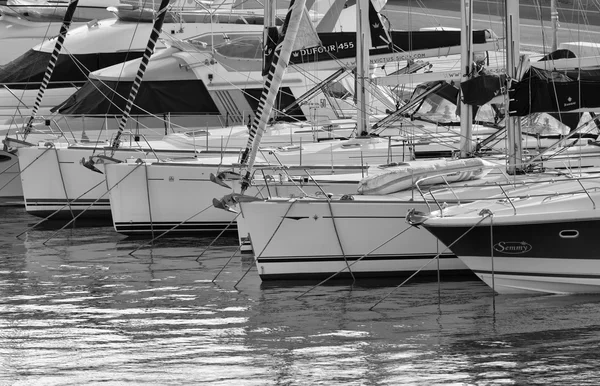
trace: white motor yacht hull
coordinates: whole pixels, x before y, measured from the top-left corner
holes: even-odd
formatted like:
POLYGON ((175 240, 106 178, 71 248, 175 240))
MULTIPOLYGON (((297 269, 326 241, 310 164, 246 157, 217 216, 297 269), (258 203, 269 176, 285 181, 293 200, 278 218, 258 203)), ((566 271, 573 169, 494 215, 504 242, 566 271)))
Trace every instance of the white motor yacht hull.
POLYGON ((600 259, 597 249, 597 241, 600 228, 600 215, 595 203, 600 199, 597 177, 587 180, 568 180, 522 191, 519 198, 505 199, 494 202, 475 202, 460 208, 449 208, 444 211, 444 217, 438 217, 438 212, 433 213, 422 225, 444 243, 453 244, 452 250, 472 271, 497 292, 501 294, 530 293, 551 293, 555 294, 600 292, 600 259))
POLYGON ((490 257, 481 257, 461 256, 461 260, 481 279, 498 293, 503 294, 543 293, 552 294, 595 293, 600 292, 600 275, 596 274, 600 271, 600 262, 596 260, 578 259, 573 257, 555 258, 536 257, 532 258, 514 258, 494 257, 494 271, 489 271, 492 265, 490 257), (573 270, 576 265, 577 269, 573 270))

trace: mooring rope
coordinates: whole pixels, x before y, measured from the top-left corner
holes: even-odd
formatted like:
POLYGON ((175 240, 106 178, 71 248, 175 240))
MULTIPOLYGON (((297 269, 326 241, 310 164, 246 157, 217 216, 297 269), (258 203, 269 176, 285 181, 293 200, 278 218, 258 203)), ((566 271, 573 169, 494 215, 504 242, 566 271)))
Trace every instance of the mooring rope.
POLYGON ((135 249, 133 251, 129 252, 129 255, 133 256, 133 254, 139 250, 147 245, 151 244, 165 235, 193 218, 201 214, 212 207, 214 207, 212 203, 206 207, 184 220, 175 225, 169 229, 163 232, 157 236, 150 240, 142 244, 135 249))
MULTIPOLYGON (((403 230, 390 238, 384 242, 363 255, 359 258, 350 264, 350 267, 363 259, 387 244, 396 238, 400 236, 413 227, 409 226, 403 230)), ((294 299, 298 299, 314 289, 320 286, 336 276, 340 273, 346 270, 346 267, 344 267, 327 278, 317 284, 294 299)))
POLYGON ((54 148, 55 152, 57 165, 62 184, 63 190, 69 211, 71 213, 71 217, 74 218, 75 217, 71 205, 71 200, 69 200, 69 198, 64 178, 61 166, 60 165, 60 161, 57 148, 54 144, 52 147, 54 148))
MULTIPOLYGON (((62 227, 50 236, 43 244, 44 245, 58 233, 64 229, 91 208, 101 199, 113 189, 121 182, 135 171, 142 164, 137 164, 130 172, 121 179, 112 187, 105 192, 93 202, 62 227)), ((81 197, 92 190, 96 187, 105 182, 105 179, 96 185, 77 198, 81 197)))
MULTIPOLYGON (((254 263, 255 264, 256 264, 258 260, 262 255, 268 246, 271 242, 283 223, 283 222, 290 211, 297 200, 296 199, 292 199, 290 205, 283 216, 282 217, 278 225, 273 233, 265 245, 265 246, 259 254, 255 254, 254 263)), ((252 266, 251 264, 250 266, 246 271, 242 277, 238 280, 234 286, 234 288, 237 288, 237 286, 244 278, 249 272, 251 270, 252 266)))
POLYGON ((445 252, 450 250, 450 248, 460 240, 473 229, 482 222, 488 217, 490 217, 490 214, 485 214, 485 216, 466 231, 453 242, 443 250, 435 256, 422 266, 405 280, 372 306, 368 310, 373 310, 376 306, 382 302, 388 297, 397 289, 401 287, 420 272, 423 269, 433 261, 439 258, 439 256, 445 252))
POLYGON ((231 261, 237 254, 241 249, 242 245, 241 242, 236 249, 236 250, 230 257, 226 263, 219 271, 215 277, 210 281, 213 283, 214 283, 218 277, 223 271, 231 261))
MULTIPOLYGON (((41 220, 39 222, 28 228, 16 236, 18 238, 23 234, 35 228, 39 225, 46 221, 47 221, 56 214, 65 208, 68 204, 64 204, 64 205, 57 209, 52 213, 41 220)), ((94 189, 104 183, 104 181, 102 181, 97 184, 79 196, 74 200, 76 200, 80 198, 94 189)))
MULTIPOLYGON (((213 240, 197 257, 195 260, 198 261, 212 246, 229 228, 237 219, 240 216, 241 212, 240 212, 236 214, 236 215, 227 225, 213 240)), ((241 249, 241 243, 239 243, 241 249)))
POLYGON ((351 269, 345 252, 343 246, 336 224, 335 218, 332 207, 330 198, 326 196, 327 202, 330 212, 333 226, 340 249, 343 256, 346 267, 351 275, 353 280, 353 284, 357 281, 351 269))
MULTIPOLYGON (((1 190, 10 184, 14 179, 18 177, 26 170, 32 165, 49 150, 53 147, 51 145, 50 147, 46 147, 46 149, 30 163, 24 168, 22 169, 6 183, 1 187, 0 186, 0 190, 1 190)), ((6 169, 1 173, 0 174, 4 173, 7 170, 11 167, 15 165, 15 162, 6 169)), ((18 159, 17 161, 16 163, 18 163, 18 159)))

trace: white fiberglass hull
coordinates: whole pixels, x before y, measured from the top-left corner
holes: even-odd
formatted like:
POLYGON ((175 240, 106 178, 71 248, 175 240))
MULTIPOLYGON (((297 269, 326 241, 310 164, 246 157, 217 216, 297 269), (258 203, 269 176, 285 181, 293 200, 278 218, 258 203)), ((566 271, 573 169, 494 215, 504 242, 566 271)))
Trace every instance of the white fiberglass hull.
POLYGON ((600 200, 600 194, 596 190, 600 181, 596 178, 578 180, 566 180, 523 189, 517 198, 485 202, 474 202, 461 207, 449 208, 444 211, 444 217, 438 217, 438 212, 432 213, 422 225, 446 244, 453 243, 452 250, 472 271, 497 292, 503 294, 528 293, 600 293, 600 259, 597 252, 597 236, 600 229, 600 215, 595 203, 600 200))
POLYGON ((595 293, 600 292, 600 275, 596 274, 600 271, 600 261, 567 257, 563 259, 538 257, 532 258, 494 257, 494 271, 491 271, 492 262, 490 257, 461 256, 460 258, 477 276, 498 293, 503 294, 545 293, 550 294, 595 293))
POLYGON ((423 274, 437 274, 438 270, 456 273, 466 273, 467 267, 440 243, 425 230, 412 227, 405 222, 405 215, 410 208, 424 209, 425 205, 406 200, 393 203, 385 200, 363 201, 337 201, 333 207, 325 200, 313 201, 307 200, 277 200, 240 203, 242 217, 237 222, 244 221, 244 229, 249 230, 259 275, 264 280, 295 279, 322 279, 339 272, 336 278, 348 278, 352 273, 355 277, 406 276, 419 271, 423 274))
MULTIPOLYGON (((93 147, 69 148, 58 146, 47 147, 43 146, 24 147, 17 150, 21 175, 21 181, 26 211, 34 216, 45 217, 51 215, 55 218, 71 218, 81 213, 81 218, 92 218, 110 220, 110 205, 104 175, 90 170, 81 165, 82 158, 86 159, 93 154, 111 156, 111 150, 100 148, 94 152, 93 147)), ((117 150, 112 157, 122 160, 129 158, 145 158, 148 154, 142 150, 124 148, 117 150)), ((162 150, 162 155, 182 156, 187 151, 175 149, 171 151, 162 150)), ((188 150, 187 154, 193 154, 193 150, 188 150)))
MULTIPOLYGON (((187 233, 193 235, 208 231, 235 230, 237 225, 229 223, 233 217, 225 211, 212 208, 212 200, 233 192, 222 188, 208 180, 209 174, 233 168, 224 161, 219 169, 218 162, 207 163, 201 157, 197 160, 153 163, 144 166, 144 172, 136 172, 139 179, 126 179, 111 191, 111 206, 114 225, 118 232, 129 235, 146 235, 168 230, 180 235, 187 233), (145 191, 150 198, 138 202, 140 192, 145 191), (171 203, 168 210, 163 210, 167 202, 171 203)), ((403 160, 400 147, 389 149, 387 140, 374 139, 309 143, 302 145, 303 151, 297 146, 277 150, 274 155, 267 150, 261 151, 258 156, 274 165, 288 165, 290 176, 304 175, 296 181, 281 182, 280 176, 286 176, 284 171, 265 170, 264 164, 259 164, 263 170, 256 173, 259 178, 264 175, 276 175, 273 179, 267 178, 267 182, 258 187, 252 186, 245 195, 261 197, 278 196, 321 195, 325 192, 338 194, 355 193, 360 174, 351 182, 338 178, 334 175, 362 169, 365 165, 378 165, 403 160), (330 178, 319 178, 321 187, 315 186, 304 171, 304 167, 309 168, 312 174, 335 174, 330 178)), ((128 167, 120 165, 107 167, 107 174, 122 173, 128 167)), ((231 187, 237 186, 238 181, 228 181, 231 187)), ((109 178, 114 183, 119 180, 117 175, 109 178)), ((243 244, 245 232, 241 237, 243 244)), ((276 137, 266 138, 271 141, 276 137)))
MULTIPOLYGON (((259 273, 264 280, 324 277, 344 269, 345 264, 360 260, 350 268, 354 273, 365 276, 411 274, 422 267, 424 272, 432 273, 437 270, 436 264, 423 266, 441 252, 440 269, 444 271, 461 271, 466 265, 445 257, 454 256, 457 251, 444 250, 444 245, 451 245, 454 239, 442 239, 441 243, 429 237, 424 228, 410 227, 404 219, 410 209, 427 212, 447 203, 462 203, 494 197, 503 197, 507 192, 516 191, 534 182, 542 186, 565 177, 554 175, 524 175, 508 179, 504 174, 490 173, 483 179, 456 183, 447 189, 433 186, 429 195, 429 188, 421 186, 424 197, 417 190, 407 191, 385 196, 368 196, 354 195, 345 199, 336 197, 330 201, 309 199, 293 200, 276 199, 263 202, 240 202, 242 217, 238 218, 238 226, 242 240, 244 236, 251 240, 259 273), (430 203, 427 207, 424 198, 430 203), (383 245, 389 239, 389 244, 383 245)), ((478 236, 477 240, 487 240, 488 233, 478 236)), ((347 270, 342 273, 348 277, 347 270)))
POLYGON ((183 233, 200 235, 207 232, 224 230, 235 231, 235 214, 213 207, 212 198, 232 193, 231 189, 225 188, 210 181, 210 174, 218 171, 218 162, 209 163, 201 167, 172 167, 168 165, 162 167, 161 163, 149 164, 122 163, 106 165, 105 172, 111 205, 113 224, 117 232, 130 236, 148 235, 155 237, 170 230, 172 235, 183 233), (179 173, 172 173, 175 168, 179 173))
POLYGON ((2 150, 0 150, 0 204, 17 204, 22 205, 23 197, 23 193, 19 175, 19 165, 17 156, 13 153, 2 150))
MULTIPOLYGON (((213 232, 235 232, 237 228, 235 213, 214 207, 213 199, 219 199, 228 194, 239 193, 239 181, 226 181, 230 188, 224 187, 210 180, 210 175, 233 168, 219 165, 220 160, 207 158, 194 162, 123 163, 106 165, 105 170, 114 227, 117 232, 130 236, 150 236, 155 237, 164 233, 173 236, 200 236, 213 232)), ((247 196, 263 197, 269 194, 287 195, 300 193, 297 187, 301 185, 306 194, 316 195, 321 190, 312 183, 273 181, 266 185, 250 187, 246 192, 247 196)), ((264 171, 260 172, 272 175, 272 171, 264 171)))
MULTIPOLYGON (((93 172, 81 165, 81 160, 92 155, 104 154, 121 161, 131 158, 174 158, 194 155, 196 150, 205 150, 193 137, 175 136, 175 141, 159 141, 154 144, 151 152, 142 142, 123 145, 113 155, 110 148, 104 148, 105 144, 100 145, 94 152, 94 145, 82 146, 71 146, 57 145, 49 148, 42 143, 38 146, 19 148, 18 153, 23 193, 27 212, 40 217, 52 216, 70 218, 82 212, 81 216, 110 219, 110 205, 103 174, 93 172)), ((339 140, 331 144, 323 143, 315 143, 316 151, 304 153, 297 149, 277 155, 285 164, 328 165, 327 171, 332 170, 334 165, 343 164, 359 165, 366 160, 384 161, 389 158, 386 148, 372 147, 372 142, 368 139, 361 159, 360 148, 354 147, 331 150, 332 146, 341 147, 339 140)), ((228 145, 231 150, 229 164, 237 161, 240 149, 215 136, 209 141, 208 154, 200 153, 200 157, 220 157, 222 144, 228 145)), ((269 141, 274 141, 280 136, 282 143, 288 143, 290 138, 286 135, 271 137, 269 141)), ((277 165, 277 160, 266 151, 262 154, 277 165)), ((177 186, 176 192, 182 192, 186 186, 177 186)), ((180 180, 179 175, 173 174, 175 181, 179 184, 180 180)), ((209 198, 223 196, 218 194, 209 198)), ((218 172, 215 167, 211 172, 218 172)), ((183 221, 186 216, 176 221, 183 221)), ((193 160, 192 165, 199 162, 193 160)))

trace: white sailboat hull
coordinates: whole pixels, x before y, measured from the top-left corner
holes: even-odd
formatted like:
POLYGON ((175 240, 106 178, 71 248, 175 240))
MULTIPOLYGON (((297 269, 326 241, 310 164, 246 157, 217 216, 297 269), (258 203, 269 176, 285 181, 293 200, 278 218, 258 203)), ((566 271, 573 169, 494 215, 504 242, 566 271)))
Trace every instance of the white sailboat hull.
MULTIPOLYGON (((41 217, 53 215, 53 218, 70 218, 85 211, 83 217, 110 220, 110 205, 104 175, 90 170, 81 165, 82 158, 87 158, 93 154, 111 155, 111 149, 101 149, 94 152, 94 148, 68 148, 55 145, 55 147, 38 146, 34 147, 25 147, 18 149, 19 164, 21 172, 21 181, 26 212, 41 217)), ((145 158, 148 154, 142 150, 130 149, 120 149, 115 152, 114 158, 124 160, 128 158, 145 158)), ((163 150, 162 155, 180 156, 187 153, 183 150, 175 150, 170 152, 163 150)), ((193 150, 188 150, 187 154, 192 154, 193 150)))
MULTIPOLYGON (((215 208, 212 200, 233 193, 240 193, 239 181, 226 181, 231 188, 224 187, 210 180, 210 175, 233 168, 219 165, 219 159, 204 159, 202 163, 166 162, 136 164, 132 162, 106 165, 105 171, 114 227, 117 232, 130 236, 138 236, 142 235, 155 237, 167 231, 170 236, 202 236, 208 233, 225 231, 234 232, 238 229, 235 220, 237 215, 233 212, 215 208)), ((246 195, 262 198, 269 194, 276 194, 286 196, 300 193, 297 186, 302 186, 306 194, 315 195, 321 193, 320 188, 310 183, 283 181, 271 181, 266 185, 252 186, 246 191, 246 195)), ((272 175, 272 171, 264 170, 260 173, 272 175)), ((322 186, 329 192, 332 184, 322 186)))
POLYGON ((232 193, 232 189, 225 188, 210 181, 210 174, 219 170, 218 162, 200 167, 177 167, 177 173, 172 172, 176 169, 170 166, 164 167, 159 163, 148 165, 144 164, 140 166, 134 163, 108 164, 105 169, 107 185, 110 191, 111 212, 115 231, 130 236, 146 234, 154 237, 169 230, 173 236, 183 233, 200 235, 207 232, 220 231, 227 228, 235 232, 234 213, 212 207, 212 198, 232 193))
MULTIPOLYGON (((129 159, 164 158, 178 158, 196 154, 194 149, 205 150, 201 137, 192 138, 175 135, 173 142, 161 141, 153 146, 152 152, 141 142, 121 147, 113 155, 110 148, 99 147, 95 152, 93 146, 62 146, 46 147, 43 143, 39 146, 19 148, 17 152, 20 166, 23 195, 27 212, 36 216, 45 217, 51 214, 57 217, 71 217, 85 211, 81 216, 110 219, 110 205, 104 175, 91 171, 80 164, 82 159, 93 155, 104 154, 121 161, 129 159)), ((316 150, 303 152, 296 147, 277 154, 278 159, 288 164, 325 165, 328 172, 333 170, 335 165, 343 164, 356 166, 368 163, 382 164, 390 158, 385 141, 374 141, 368 140, 364 148, 356 147, 344 148, 339 141, 315 143, 316 150)), ((200 152, 200 161, 194 160, 185 166, 189 168, 203 166, 203 159, 212 155, 218 157, 224 146, 228 146, 230 157, 224 164, 230 165, 238 159, 240 149, 247 140, 245 136, 230 140, 216 135, 208 143, 208 156, 200 152)), ((187 185, 178 186, 187 177, 177 174, 188 169, 174 168, 171 172, 176 183, 170 185, 176 188, 170 200, 185 201, 176 194, 187 191, 187 185)), ((267 141, 275 145, 289 144, 290 136, 284 134, 267 137, 267 141)), ((272 164, 279 165, 278 160, 266 151, 261 154, 269 159, 272 164)), ((151 207, 146 210, 147 222, 155 221, 150 212, 157 212, 151 207)), ((217 162, 209 163, 211 173, 218 173, 217 162)), ((215 197, 224 196, 222 191, 208 197, 208 204, 215 197)), ((175 221, 181 222, 189 216, 180 216, 175 221)), ((134 196, 139 188, 135 185, 132 189, 134 196)), ((391 159, 402 160, 401 154, 391 159)), ((306 136, 313 137, 310 131, 306 136)), ((299 137, 292 136, 297 141, 299 137)))
POLYGON ((19 168, 18 159, 15 154, 2 150, 0 150, 0 204, 18 204, 22 205, 23 195, 22 187, 19 175, 19 168))
POLYGON ((271 200, 240 204, 242 216, 237 220, 240 225, 240 233, 249 230, 259 275, 263 280, 324 278, 339 272, 338 278, 351 276, 350 270, 355 277, 406 276, 419 271, 423 274, 437 274, 438 270, 457 273, 465 273, 467 267, 425 230, 412 227, 405 222, 405 215, 410 208, 425 209, 425 205, 406 200, 393 203, 376 200, 371 202, 359 201, 336 201, 332 206, 325 201, 297 200, 271 200))

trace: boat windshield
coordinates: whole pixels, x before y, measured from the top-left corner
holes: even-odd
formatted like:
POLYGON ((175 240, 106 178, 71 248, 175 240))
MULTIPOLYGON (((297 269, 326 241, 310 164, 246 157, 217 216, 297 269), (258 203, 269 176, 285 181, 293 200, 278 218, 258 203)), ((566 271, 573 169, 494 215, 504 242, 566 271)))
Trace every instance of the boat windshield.
POLYGON ((262 38, 260 34, 250 35, 246 34, 245 36, 241 36, 237 38, 231 38, 231 34, 229 41, 224 41, 224 43, 220 45, 215 44, 215 51, 222 55, 227 57, 247 59, 262 59, 262 38))

